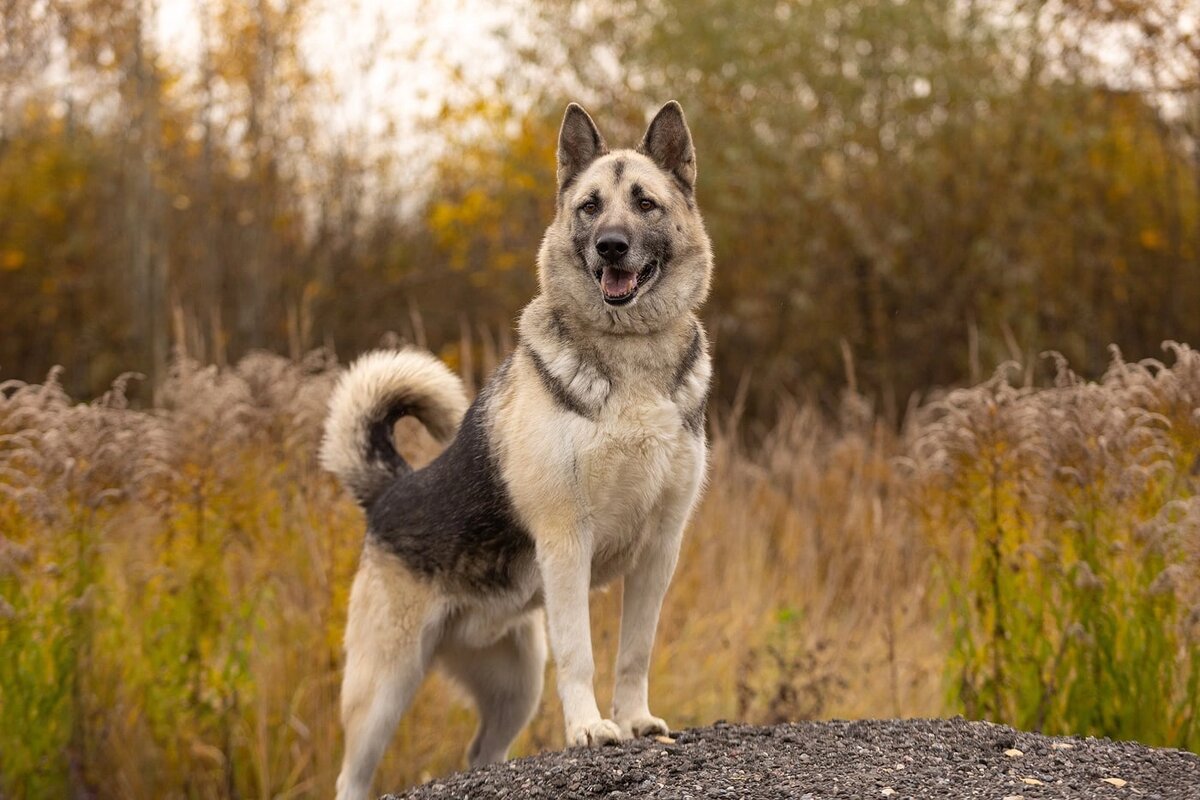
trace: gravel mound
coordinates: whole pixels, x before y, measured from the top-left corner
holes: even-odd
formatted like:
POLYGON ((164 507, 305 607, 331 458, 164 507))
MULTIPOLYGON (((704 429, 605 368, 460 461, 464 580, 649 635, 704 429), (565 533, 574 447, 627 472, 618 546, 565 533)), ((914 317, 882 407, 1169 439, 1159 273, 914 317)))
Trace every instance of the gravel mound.
POLYGON ((553 752, 447 776, 384 800, 431 798, 697 798, 722 798, 822 800, 826 798, 991 798, 998 800, 1045 798, 1200 798, 1200 757, 1185 752, 1092 738, 1043 736, 985 722, 958 720, 839 721, 759 727, 723 724, 671 734, 675 741, 644 739, 602 749, 553 752))

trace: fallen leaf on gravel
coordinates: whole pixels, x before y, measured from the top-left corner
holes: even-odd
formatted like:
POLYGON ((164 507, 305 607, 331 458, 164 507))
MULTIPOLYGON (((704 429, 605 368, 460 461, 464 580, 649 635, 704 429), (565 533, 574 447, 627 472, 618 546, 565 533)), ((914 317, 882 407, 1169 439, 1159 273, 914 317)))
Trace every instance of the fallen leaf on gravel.
POLYGON ((1011 757, 1020 757, 1024 755, 1022 751, 1014 748, 1004 750, 1004 755, 1011 757))
POLYGON ((657 735, 653 738, 658 742, 664 744, 671 744, 675 743, 675 739, 665 735, 657 735))
POLYGON ((1039 786, 1045 784, 1041 781, 1032 777, 1022 777, 1022 782, 1028 785, 1032 785, 1039 786))
POLYGON ((1101 780, 1114 786, 1119 788, 1125 786, 1128 782, 1120 778, 1112 777, 1108 777, 1101 780))
POLYGON ((1056 742, 1051 744, 1051 749, 1073 749, 1074 745, 1069 743, 1063 742, 1056 742))

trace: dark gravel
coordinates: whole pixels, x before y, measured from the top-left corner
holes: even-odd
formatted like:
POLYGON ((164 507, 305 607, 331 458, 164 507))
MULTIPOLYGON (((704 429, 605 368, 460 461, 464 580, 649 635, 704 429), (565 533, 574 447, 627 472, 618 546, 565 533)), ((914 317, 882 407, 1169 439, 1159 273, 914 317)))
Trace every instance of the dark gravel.
POLYGON ((1200 757, 1185 752, 1092 738, 1042 736, 988 723, 951 720, 840 721, 759 727, 722 724, 673 734, 674 744, 646 739, 602 749, 552 752, 445 777, 384 800, 428 798, 712 798, 793 798, 799 800, 831 798, 1043 798, 1200 798, 1200 757))

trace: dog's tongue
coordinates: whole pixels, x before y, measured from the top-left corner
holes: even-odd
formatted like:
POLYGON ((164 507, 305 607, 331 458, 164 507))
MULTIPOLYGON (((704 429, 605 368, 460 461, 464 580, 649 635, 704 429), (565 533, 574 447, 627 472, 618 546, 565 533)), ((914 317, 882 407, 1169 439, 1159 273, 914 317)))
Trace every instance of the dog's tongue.
POLYGON ((633 291, 637 285, 637 273, 618 269, 607 265, 603 271, 601 284, 603 292, 609 297, 623 297, 633 291))

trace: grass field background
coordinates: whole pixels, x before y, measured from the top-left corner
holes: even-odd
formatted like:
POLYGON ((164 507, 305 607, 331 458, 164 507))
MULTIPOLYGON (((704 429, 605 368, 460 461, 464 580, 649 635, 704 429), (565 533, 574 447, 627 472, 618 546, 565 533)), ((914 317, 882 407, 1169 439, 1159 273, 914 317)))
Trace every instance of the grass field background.
MULTIPOLYGON (((835 412, 784 396, 771 429, 743 436, 738 403, 710 412, 711 472, 662 615, 651 677, 652 708, 677 728, 730 720, 766 723, 806 718, 919 716, 960 713, 1056 732, 1105 734, 1200 750, 1200 354, 1182 345, 1169 347, 1166 364, 1113 361, 1102 381, 1084 382, 1061 363, 1055 381, 1034 387, 1031 369, 1007 364, 991 380, 914 405, 897 433, 851 387, 835 412)), ((90 403, 67 398, 53 372, 42 385, 4 384, 0 404, 0 793, 12 798, 66 796, 145 798, 322 797, 330 793, 341 752, 337 702, 345 605, 363 534, 362 513, 315 460, 327 396, 340 366, 325 352, 296 361, 259 353, 223 369, 179 357, 150 409, 127 408, 123 381, 90 403)), ((405 718, 377 776, 377 788, 392 791, 460 767, 475 717, 454 688, 435 676, 405 718)), ((600 705, 610 698, 620 590, 594 594, 592 614, 600 705)), ((551 677, 540 713, 517 744, 517 755, 562 746, 561 718, 551 677)), ((466 342, 443 355, 457 368, 486 375, 496 358, 466 342)), ((414 462, 435 454, 426 434, 402 420, 400 437, 414 462)))

